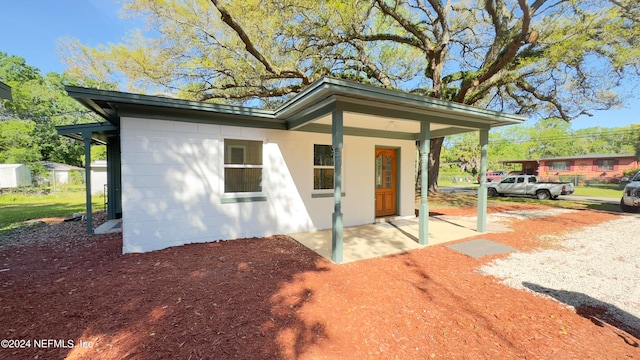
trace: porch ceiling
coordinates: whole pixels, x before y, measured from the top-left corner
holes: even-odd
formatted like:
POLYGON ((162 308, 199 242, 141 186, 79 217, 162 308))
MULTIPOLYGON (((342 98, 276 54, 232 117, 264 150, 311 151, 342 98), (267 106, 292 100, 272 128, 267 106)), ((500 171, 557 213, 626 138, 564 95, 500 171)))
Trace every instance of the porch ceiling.
POLYGON ((92 145, 107 145, 107 138, 118 134, 118 128, 110 123, 102 122, 97 123, 91 123, 71 125, 57 126, 56 127, 58 134, 78 141, 83 141, 85 136, 90 136, 92 145))
MULTIPOLYGON (((344 112, 344 127, 353 131, 359 131, 364 135, 376 133, 380 133, 382 137, 387 137, 413 139, 418 139, 420 132, 420 121, 407 120, 394 117, 374 116, 365 114, 350 112, 344 112)), ((434 137, 442 136, 471 131, 477 131, 479 128, 459 127, 445 124, 435 123, 430 123, 430 130, 434 137)), ((325 115, 311 123, 318 125, 331 126, 331 115, 325 115)), ((300 130, 304 130, 303 126, 300 130)))
POLYGON ((432 138, 480 130, 486 130, 495 127, 525 122, 524 117, 426 97, 332 78, 323 78, 306 89, 275 111, 276 118, 285 120, 288 130, 326 132, 331 123, 331 113, 337 110, 343 112, 345 135, 375 136, 408 139, 419 139, 420 124, 428 122, 430 126, 430 134, 432 138))

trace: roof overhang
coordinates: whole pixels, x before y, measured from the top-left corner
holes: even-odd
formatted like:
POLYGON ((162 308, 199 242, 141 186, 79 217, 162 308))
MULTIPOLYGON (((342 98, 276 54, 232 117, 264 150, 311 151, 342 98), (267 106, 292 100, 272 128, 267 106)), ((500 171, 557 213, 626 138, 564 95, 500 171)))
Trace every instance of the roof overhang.
POLYGON ((526 122, 525 117, 488 110, 475 107, 367 85, 345 80, 330 78, 325 78, 311 85, 276 111, 278 117, 286 119, 288 129, 305 130, 310 127, 314 132, 331 125, 330 113, 338 108, 345 112, 344 121, 345 131, 361 129, 366 133, 373 131, 393 137, 418 139, 420 131, 420 123, 429 122, 432 138, 526 122))
POLYGON ((331 114, 338 109, 344 113, 344 135, 405 139, 419 139, 421 123, 429 123, 431 138, 468 132, 524 122, 525 117, 503 113, 362 84, 345 80, 325 77, 310 85, 276 110, 268 110, 237 106, 213 104, 163 97, 75 87, 66 87, 67 93, 115 127, 119 127, 121 117, 133 117, 247 127, 331 133, 331 114))
POLYGON ((93 145, 107 145, 107 138, 118 134, 119 130, 115 125, 105 122, 98 122, 96 123, 92 123, 60 126, 56 126, 57 133, 60 135, 77 140, 82 141, 86 138, 90 138, 93 145))
POLYGON ((8 85, 2 82, 0 82, 0 99, 6 99, 12 101, 11 87, 8 85))

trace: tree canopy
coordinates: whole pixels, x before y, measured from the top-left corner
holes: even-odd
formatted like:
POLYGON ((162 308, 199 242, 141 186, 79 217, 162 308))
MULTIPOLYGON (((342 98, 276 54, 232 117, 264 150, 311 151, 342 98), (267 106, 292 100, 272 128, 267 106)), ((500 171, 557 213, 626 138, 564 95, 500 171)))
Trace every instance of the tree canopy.
MULTIPOLYGON (((130 0, 125 2, 123 14, 146 19, 147 27, 132 33, 120 43, 90 47, 66 38, 61 48, 70 70, 77 78, 97 80, 132 91, 174 93, 181 97, 203 101, 238 102, 271 106, 296 93, 319 77, 328 75, 481 107, 525 115, 539 119, 556 118, 567 121, 621 105, 630 94, 639 73, 640 5, 634 0, 447 0, 377 0, 369 1, 259 0, 237 1, 209 0, 130 0)), ((443 138, 431 140, 430 187, 435 189, 443 138)))
POLYGON ((25 163, 36 173, 44 170, 39 164, 42 161, 50 161, 82 166, 83 147, 78 142, 58 136, 54 126, 96 121, 95 117, 74 100, 66 95, 63 85, 75 83, 70 77, 53 72, 42 75, 39 69, 27 64, 23 58, 0 52, 0 79, 12 87, 12 101, 0 101, 0 163, 25 163))

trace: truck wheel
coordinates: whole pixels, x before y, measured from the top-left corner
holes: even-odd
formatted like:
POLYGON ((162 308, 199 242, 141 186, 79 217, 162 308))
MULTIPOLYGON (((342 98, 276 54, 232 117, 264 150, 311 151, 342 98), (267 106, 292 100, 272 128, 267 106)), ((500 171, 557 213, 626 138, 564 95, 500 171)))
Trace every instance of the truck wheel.
POLYGON ((630 213, 637 213, 639 209, 635 207, 631 206, 627 206, 624 202, 622 198, 620 202, 620 207, 623 212, 630 213))
POLYGON ((537 198, 540 200, 546 200, 551 198, 551 195, 549 191, 545 190, 538 190, 536 193, 537 198))
POLYGON ((493 188, 489 188, 488 191, 488 196, 491 197, 496 197, 498 195, 497 191, 493 188))

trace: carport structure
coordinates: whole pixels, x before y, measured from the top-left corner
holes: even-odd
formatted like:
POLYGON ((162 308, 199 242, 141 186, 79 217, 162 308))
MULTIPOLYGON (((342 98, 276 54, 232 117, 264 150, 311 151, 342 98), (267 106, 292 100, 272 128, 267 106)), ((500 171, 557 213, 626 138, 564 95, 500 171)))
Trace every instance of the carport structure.
MULTIPOLYGON (((406 150, 418 143, 422 175, 419 214, 419 244, 428 244, 428 163, 431 139, 461 133, 478 131, 481 150, 481 174, 486 174, 488 137, 491 128, 525 122, 526 118, 518 116, 333 78, 325 77, 315 82, 275 110, 269 110, 195 102, 161 97, 73 87, 67 87, 68 94, 105 119, 103 123, 75 125, 58 128, 59 134, 84 140, 86 154, 90 155, 89 148, 92 142, 98 141, 118 149, 109 152, 112 163, 107 171, 119 171, 120 140, 126 130, 126 123, 139 118, 149 122, 151 127, 160 120, 175 123, 194 123, 200 126, 218 126, 224 129, 251 129, 251 133, 264 138, 274 138, 275 144, 280 136, 302 138, 304 133, 312 141, 330 135, 333 177, 333 208, 330 226, 332 233, 331 259, 337 263, 342 262, 344 227, 343 200, 343 149, 346 138, 356 144, 360 138, 363 146, 377 147, 385 142, 399 144, 406 150)), ((303 210, 310 209, 315 213, 321 200, 327 193, 318 194, 301 191, 307 184, 297 181, 303 171, 292 167, 289 172, 296 186, 289 189, 305 201, 303 210)), ((209 209, 212 205, 224 215, 225 206, 241 206, 236 203, 269 202, 269 189, 264 188, 261 196, 228 198, 221 189, 221 204, 206 204, 209 209)), ((478 232, 486 232, 487 195, 486 187, 480 186, 478 200, 478 232)), ((367 215, 358 224, 372 223, 374 219, 372 191, 357 195, 367 215)), ((415 190, 406 179, 414 179, 415 167, 406 165, 396 171, 399 178, 405 179, 403 196, 415 190)), ((374 165, 372 153, 363 154, 353 151, 348 154, 348 166, 355 166, 362 163, 374 165)), ((396 215, 406 215, 414 209, 413 199, 404 202, 404 209, 396 215)), ((127 208, 123 207, 126 243, 127 208)), ((180 141, 167 133, 163 135, 170 141, 180 141)), ((256 229, 256 234, 267 234, 261 229, 256 229)), ((316 221, 312 213, 309 217, 312 223, 316 221)), ((415 159, 415 155, 407 155, 406 159, 415 159)), ((277 228, 271 232, 286 233, 277 228)), ((283 153, 286 158, 294 155, 283 153)), ((222 136, 211 140, 220 141, 222 136)), ((119 185, 113 188, 119 192, 119 185)), ((373 172, 371 168, 362 169, 373 172)))

